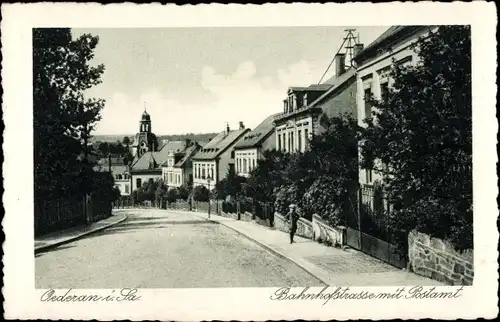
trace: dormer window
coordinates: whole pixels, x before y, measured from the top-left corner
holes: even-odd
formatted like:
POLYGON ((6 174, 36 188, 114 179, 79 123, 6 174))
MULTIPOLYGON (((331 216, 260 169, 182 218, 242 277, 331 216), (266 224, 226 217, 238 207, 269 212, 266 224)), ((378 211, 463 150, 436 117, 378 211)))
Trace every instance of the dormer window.
POLYGON ((288 99, 289 112, 293 112, 294 109, 292 96, 290 95, 288 99))
POLYGON ((304 94, 303 99, 303 106, 306 107, 307 105, 307 94, 308 93, 304 94))
POLYGON ((287 113, 288 111, 288 101, 286 100, 283 101, 284 105, 284 113, 287 113))

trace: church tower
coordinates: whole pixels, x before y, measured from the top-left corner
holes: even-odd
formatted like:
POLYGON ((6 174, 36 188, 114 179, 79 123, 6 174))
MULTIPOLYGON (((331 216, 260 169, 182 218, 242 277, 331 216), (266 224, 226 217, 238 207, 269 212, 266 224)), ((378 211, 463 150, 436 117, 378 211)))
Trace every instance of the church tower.
POLYGON ((158 151, 158 144, 156 136, 152 131, 151 123, 151 118, 145 109, 141 117, 139 124, 139 132, 135 135, 133 144, 132 145, 132 153, 135 159, 139 158, 147 152, 152 151, 158 151))

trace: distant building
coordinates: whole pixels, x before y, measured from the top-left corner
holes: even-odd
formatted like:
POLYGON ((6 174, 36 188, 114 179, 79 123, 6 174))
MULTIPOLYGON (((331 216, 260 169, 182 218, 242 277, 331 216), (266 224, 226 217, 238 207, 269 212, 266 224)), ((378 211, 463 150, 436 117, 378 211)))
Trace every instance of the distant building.
POLYGON ((154 152, 158 151, 158 143, 156 135, 152 131, 151 122, 151 118, 149 114, 145 110, 141 116, 139 132, 135 136, 131 144, 132 154, 134 157, 134 161, 137 161, 141 156, 150 151, 154 152))
MULTIPOLYGON (((277 115, 274 120, 276 136, 276 145, 278 150, 290 153, 303 152, 307 149, 310 139, 315 135, 321 134, 328 125, 328 119, 335 116, 348 115, 356 118, 356 71, 352 68, 346 68, 345 63, 345 54, 338 54, 335 58, 335 76, 331 78, 322 84, 314 84, 307 87, 290 87, 287 93, 287 97, 283 102, 283 113, 277 115)), ((363 45, 359 44, 354 46, 354 51, 357 52, 361 51, 363 45)))
MULTIPOLYGON (((372 106, 366 101, 372 96, 378 100, 383 99, 389 92, 389 88, 393 86, 393 81, 389 77, 389 73, 394 62, 404 65, 413 65, 417 63, 419 58, 416 51, 410 47, 420 36, 425 36, 431 29, 437 27, 425 26, 392 26, 377 39, 356 55, 355 60, 357 67, 357 117, 359 126, 366 126, 364 120, 372 115, 372 106)), ((374 173, 372 169, 360 169, 359 174, 359 182, 362 187, 372 185, 375 181, 383 179, 379 174, 374 173)))
POLYGON ((194 186, 202 185, 210 189, 210 190, 214 188, 215 184, 224 178, 230 167, 234 167, 234 146, 244 135, 250 131, 250 129, 245 129, 240 121, 240 128, 237 130, 230 130, 229 125, 226 125, 226 129, 220 133, 195 154, 193 158, 193 182, 194 186))
POLYGON ((130 195, 131 191, 130 176, 130 171, 129 166, 125 164, 123 158, 118 157, 109 157, 107 158, 103 158, 99 160, 94 168, 95 171, 104 172, 110 172, 113 177, 115 186, 120 190, 121 195, 130 195))
POLYGON ((169 156, 172 151, 177 152, 184 150, 186 142, 182 141, 171 141, 163 146, 160 151, 152 151, 144 153, 132 166, 130 170, 132 191, 134 191, 139 188, 145 183, 149 181, 153 181, 161 179, 163 176, 162 164, 166 162, 169 156))
POLYGON ((170 150, 167 159, 162 165, 162 176, 165 183, 170 187, 179 187, 185 184, 193 183, 193 171, 192 158, 202 147, 199 143, 186 140, 185 149, 178 151, 170 150))
POLYGON ((235 170, 238 175, 247 177, 251 171, 257 167, 257 161, 263 157, 263 151, 276 149, 276 136, 273 122, 275 117, 278 114, 274 114, 269 116, 263 121, 253 130, 249 132, 240 140, 234 145, 235 163, 235 170))

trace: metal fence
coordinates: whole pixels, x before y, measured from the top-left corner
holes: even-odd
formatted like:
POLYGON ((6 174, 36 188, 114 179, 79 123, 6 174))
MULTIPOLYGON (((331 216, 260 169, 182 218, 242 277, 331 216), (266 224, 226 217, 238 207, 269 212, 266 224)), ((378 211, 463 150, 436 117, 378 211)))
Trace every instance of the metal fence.
POLYGON ((34 205, 34 221, 35 235, 37 236, 63 229, 86 224, 107 218, 111 215, 112 206, 109 201, 93 197, 87 196, 78 198, 63 198, 51 201, 37 201, 34 205))
POLYGON ((347 244, 352 247, 360 250, 385 261, 395 266, 403 268, 406 267, 407 240, 407 236, 404 236, 405 232, 398 231, 391 225, 390 218, 391 207, 384 195, 381 187, 365 185, 358 189, 357 194, 353 199, 350 209, 345 209, 347 232, 347 244))

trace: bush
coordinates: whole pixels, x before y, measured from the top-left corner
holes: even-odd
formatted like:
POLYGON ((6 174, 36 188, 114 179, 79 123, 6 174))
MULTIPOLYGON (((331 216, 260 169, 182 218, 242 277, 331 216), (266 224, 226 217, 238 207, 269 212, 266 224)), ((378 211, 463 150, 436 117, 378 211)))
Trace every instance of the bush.
POLYGON ((314 182, 304 195, 302 201, 302 205, 306 214, 310 217, 314 213, 318 214, 323 219, 333 226, 342 225, 345 223, 345 216, 343 211, 349 201, 347 195, 347 190, 342 180, 330 177, 320 177, 314 182))
POLYGON ((183 200, 187 200, 189 197, 191 189, 190 189, 188 185, 185 184, 185 185, 180 186, 178 189, 178 198, 183 200))
POLYGON ((210 197, 210 191, 204 186, 196 186, 193 190, 193 199, 196 201, 204 202, 208 202, 210 197))
POLYGON ((165 199, 170 203, 176 202, 179 197, 179 193, 177 188, 169 188, 165 196, 165 199))
POLYGON ((294 203, 298 205, 298 199, 299 201, 298 192, 298 188, 293 184, 291 185, 285 185, 275 190, 275 199, 276 197, 275 206, 275 210, 282 215, 286 215, 288 213, 290 204, 294 203))

